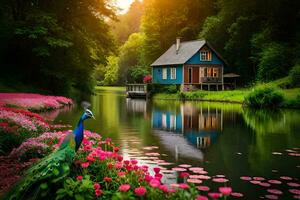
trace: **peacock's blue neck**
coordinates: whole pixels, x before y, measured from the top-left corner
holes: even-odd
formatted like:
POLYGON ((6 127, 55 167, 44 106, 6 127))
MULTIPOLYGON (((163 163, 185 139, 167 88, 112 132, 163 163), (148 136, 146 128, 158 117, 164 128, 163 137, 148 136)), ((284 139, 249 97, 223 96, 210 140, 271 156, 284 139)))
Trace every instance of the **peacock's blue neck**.
POLYGON ((84 119, 85 118, 81 117, 73 133, 75 134, 76 150, 76 152, 79 148, 81 144, 83 139, 84 125, 84 119))

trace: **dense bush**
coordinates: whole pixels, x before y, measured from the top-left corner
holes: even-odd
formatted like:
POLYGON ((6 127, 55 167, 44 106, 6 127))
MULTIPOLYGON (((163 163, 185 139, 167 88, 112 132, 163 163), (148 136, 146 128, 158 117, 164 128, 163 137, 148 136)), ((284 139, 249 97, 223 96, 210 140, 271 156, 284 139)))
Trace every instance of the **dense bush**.
POLYGON ((292 86, 295 87, 299 87, 300 85, 300 65, 295 65, 290 71, 289 75, 291 83, 292 86))
POLYGON ((153 84, 148 84, 148 91, 150 94, 151 95, 159 93, 176 94, 175 93, 179 92, 180 88, 180 86, 178 85, 163 85, 155 83, 151 83, 153 84))
POLYGON ((256 108, 270 107, 273 108, 280 106, 283 102, 284 98, 283 99, 283 95, 280 90, 274 87, 266 86, 259 86, 255 88, 254 89, 254 90, 245 97, 245 104, 248 106, 256 108))

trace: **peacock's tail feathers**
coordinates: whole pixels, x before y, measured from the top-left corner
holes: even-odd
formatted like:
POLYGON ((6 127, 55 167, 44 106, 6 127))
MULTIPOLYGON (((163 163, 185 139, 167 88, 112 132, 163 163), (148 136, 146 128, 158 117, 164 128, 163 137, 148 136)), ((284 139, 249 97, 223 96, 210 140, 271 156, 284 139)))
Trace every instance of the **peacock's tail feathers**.
POLYGON ((64 147, 66 148, 61 148, 43 159, 28 170, 26 172, 23 177, 10 191, 3 199, 17 200, 22 199, 37 199, 44 196, 48 194, 49 190, 51 190, 51 187, 68 175, 70 171, 70 166, 75 156, 75 149, 69 146, 64 147))

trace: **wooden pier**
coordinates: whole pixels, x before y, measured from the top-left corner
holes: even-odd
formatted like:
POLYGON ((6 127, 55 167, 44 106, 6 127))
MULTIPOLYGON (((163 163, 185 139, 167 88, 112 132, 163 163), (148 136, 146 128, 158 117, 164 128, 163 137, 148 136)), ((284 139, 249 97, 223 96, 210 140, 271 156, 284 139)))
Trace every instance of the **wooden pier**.
POLYGON ((128 98, 145 98, 146 100, 147 96, 147 84, 127 84, 126 87, 126 94, 128 98))

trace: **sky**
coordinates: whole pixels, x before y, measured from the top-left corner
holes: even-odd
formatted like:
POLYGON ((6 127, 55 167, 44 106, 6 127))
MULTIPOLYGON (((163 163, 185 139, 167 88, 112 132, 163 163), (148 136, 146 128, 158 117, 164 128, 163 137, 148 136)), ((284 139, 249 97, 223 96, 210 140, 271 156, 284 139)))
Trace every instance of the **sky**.
POLYGON ((134 0, 114 0, 116 1, 116 5, 123 10, 120 11, 121 14, 126 13, 130 6, 133 1, 134 3, 134 0))

